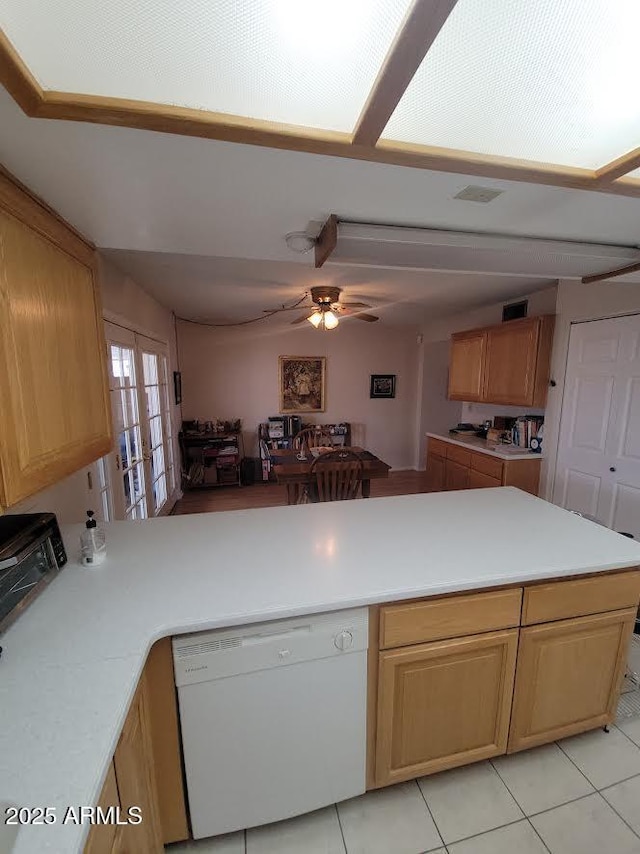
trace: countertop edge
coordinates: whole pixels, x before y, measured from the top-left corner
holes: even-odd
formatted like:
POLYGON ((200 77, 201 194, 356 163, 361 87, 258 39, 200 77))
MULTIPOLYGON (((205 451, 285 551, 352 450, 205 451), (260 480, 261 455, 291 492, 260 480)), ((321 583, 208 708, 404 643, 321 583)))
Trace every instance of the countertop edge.
MULTIPOLYGON (((520 453, 508 454, 486 448, 472 444, 461 439, 457 439, 449 435, 429 432, 425 433, 426 438, 433 438, 459 446, 468 450, 494 457, 506 462, 508 461, 531 460, 541 459, 543 455, 529 451, 524 450, 520 453)), ((476 438, 481 441, 478 437, 470 437, 476 438)))

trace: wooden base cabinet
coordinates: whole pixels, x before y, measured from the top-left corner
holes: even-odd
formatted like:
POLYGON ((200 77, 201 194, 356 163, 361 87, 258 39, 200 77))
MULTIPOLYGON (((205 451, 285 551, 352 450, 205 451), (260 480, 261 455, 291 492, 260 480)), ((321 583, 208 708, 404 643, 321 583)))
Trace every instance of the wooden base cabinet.
MULTIPOLYGON (((119 828, 116 823, 97 825, 93 826, 89 834, 84 850, 84 854, 113 854, 117 850, 115 846, 119 828)), ((105 812, 113 807, 120 808, 120 802, 115 773, 115 768, 112 761, 97 805, 105 812)))
POLYGON ((426 468, 427 491, 439 491, 472 488, 487 488, 503 486, 514 486, 535 495, 538 494, 541 458, 533 453, 530 458, 515 460, 503 460, 483 452, 464 448, 451 442, 429 437, 427 445, 426 468))
POLYGON ((125 812, 133 806, 140 807, 142 822, 136 825, 132 824, 119 827, 114 854, 157 854, 164 851, 161 835, 161 827, 158 806, 150 731, 145 701, 144 677, 135 697, 124 725, 114 756, 114 764, 121 806, 125 812))
POLYGON ((498 755, 506 751, 515 668, 518 630, 508 630, 384 651, 380 655, 379 666, 375 784, 382 786, 498 755))
POLYGON ((605 725, 614 719, 626 662, 626 657, 636 615, 636 607, 612 612, 529 627, 521 629, 516 684, 508 752, 514 752, 605 725))
POLYGON ((122 817, 126 818, 127 810, 133 806, 141 808, 142 822, 137 825, 94 825, 89 834, 83 854, 161 854, 164 844, 187 839, 189 835, 181 764, 178 723, 171 648, 171 639, 167 637, 157 642, 150 651, 138 689, 131 704, 98 804, 105 810, 110 806, 120 807, 122 817))

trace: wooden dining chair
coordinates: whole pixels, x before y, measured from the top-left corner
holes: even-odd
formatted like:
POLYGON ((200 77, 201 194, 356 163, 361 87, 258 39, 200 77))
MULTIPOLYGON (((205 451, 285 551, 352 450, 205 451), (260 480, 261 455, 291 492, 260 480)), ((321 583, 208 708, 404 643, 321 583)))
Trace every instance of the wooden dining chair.
POLYGON ((360 490, 362 481, 363 465, 361 456, 354 450, 348 447, 325 452, 319 455, 312 464, 310 469, 309 498, 311 502, 321 502, 356 499, 360 490))
POLYGON ((300 431, 293 439, 293 449, 299 452, 303 452, 306 456, 310 456, 310 452, 312 448, 325 447, 332 447, 333 442, 332 437, 328 429, 321 426, 306 428, 300 431))

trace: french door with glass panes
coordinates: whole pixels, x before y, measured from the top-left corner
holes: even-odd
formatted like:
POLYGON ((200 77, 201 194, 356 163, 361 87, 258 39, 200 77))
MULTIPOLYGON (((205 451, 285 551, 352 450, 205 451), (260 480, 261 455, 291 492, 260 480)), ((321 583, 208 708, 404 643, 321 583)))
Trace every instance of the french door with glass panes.
POLYGON ((161 514, 166 509, 167 501, 175 486, 175 467, 168 383, 168 362, 166 345, 144 337, 108 322, 106 328, 112 409, 116 439, 115 451, 110 455, 113 512, 116 519, 142 519, 161 514))

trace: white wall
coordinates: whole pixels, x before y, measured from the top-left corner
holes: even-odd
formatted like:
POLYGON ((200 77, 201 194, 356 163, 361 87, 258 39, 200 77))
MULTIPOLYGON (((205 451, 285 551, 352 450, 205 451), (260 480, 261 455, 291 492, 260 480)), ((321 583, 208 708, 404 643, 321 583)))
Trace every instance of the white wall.
POLYGON ((316 330, 307 325, 296 329, 267 329, 258 325, 244 328, 219 329, 178 321, 178 339, 183 387, 183 418, 205 420, 242 418, 246 455, 257 455, 257 425, 279 412, 278 359, 280 355, 327 356, 326 411, 303 417, 311 423, 351 422, 352 442, 365 447, 396 468, 414 467, 414 440, 416 419, 418 346, 415 331, 388 328, 382 323, 371 325, 351 320, 328 332, 316 330), (397 374, 396 399, 369 399, 369 385, 371 373, 397 374))
POLYGON ((556 387, 549 390, 549 394, 545 422, 544 452, 542 466, 540 495, 550 500, 552 496, 559 432, 571 323, 640 312, 640 283, 621 283, 614 280, 587 285, 571 280, 561 280, 558 287, 557 311, 551 367, 551 377, 556 383, 556 387))
MULTIPOLYGON (((146 293, 132 280, 123 274, 114 266, 99 257, 99 276, 104 318, 169 344, 170 352, 170 371, 176 370, 177 358, 174 315, 146 293)), ((101 513, 97 491, 89 489, 87 473, 94 467, 90 466, 78 471, 58 483, 12 507, 8 512, 17 513, 48 511, 56 513, 60 522, 69 523, 83 520, 87 509, 94 509, 97 516, 101 513)), ((180 407, 174 407, 174 434, 176 438, 180 425, 180 407)), ((77 393, 82 395, 82 388, 77 393)))
MULTIPOLYGON (((545 414, 545 410, 484 404, 448 401, 447 394, 450 339, 452 333, 500 323, 502 319, 502 308, 505 303, 501 302, 435 320, 423 328, 424 344, 424 361, 422 373, 422 410, 419 433, 421 445, 418 449, 419 465, 424 468, 425 448, 424 433, 429 432, 445 433, 458 422, 480 423, 497 415, 545 414)), ((554 314, 556 310, 557 287, 553 286, 528 295, 528 315, 554 314)))

